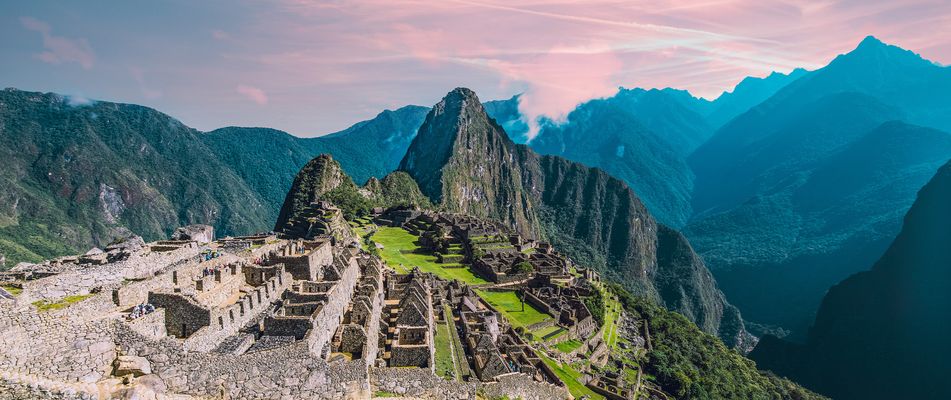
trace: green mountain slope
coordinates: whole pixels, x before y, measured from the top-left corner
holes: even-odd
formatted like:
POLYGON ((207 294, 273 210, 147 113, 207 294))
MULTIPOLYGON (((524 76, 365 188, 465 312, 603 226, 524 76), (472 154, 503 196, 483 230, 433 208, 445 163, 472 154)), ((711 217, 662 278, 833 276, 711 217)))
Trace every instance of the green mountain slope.
POLYGON ((21 261, 38 261, 67 253, 83 252, 93 246, 104 246, 116 237, 132 231, 150 240, 166 237, 178 226, 193 223, 213 224, 220 234, 246 233, 260 228, 268 216, 267 205, 245 182, 215 156, 214 152, 201 140, 200 133, 157 111, 141 106, 103 102, 77 104, 70 99, 54 94, 44 94, 7 89, 0 92, 0 157, 4 162, 0 175, 5 190, 0 199, 0 253, 6 254, 9 264, 21 261))
POLYGON ((951 343, 946 339, 951 333, 951 270, 951 254, 947 251, 951 238, 951 164, 945 164, 919 193, 917 199, 905 217, 901 231, 886 252, 870 270, 853 275, 830 289, 823 302, 805 345, 789 343, 767 336, 751 355, 763 366, 795 379, 815 389, 840 399, 890 399, 897 398, 942 399, 951 397, 951 388, 945 380, 951 369, 951 343))
POLYGON ((501 220, 528 236, 546 238, 580 263, 597 267, 635 292, 656 299, 672 309, 690 316, 708 332, 719 334, 729 343, 743 347, 748 341, 738 312, 723 298, 710 275, 685 240, 658 240, 658 231, 667 229, 656 222, 635 194, 626 184, 602 171, 555 156, 540 156, 525 146, 515 144, 495 121, 487 116, 476 95, 469 89, 456 89, 450 93, 431 111, 400 165, 400 170, 405 171, 417 181, 422 192, 444 209, 501 220), (662 294, 658 282, 664 282, 662 294), (666 257, 659 262, 659 253, 666 257))

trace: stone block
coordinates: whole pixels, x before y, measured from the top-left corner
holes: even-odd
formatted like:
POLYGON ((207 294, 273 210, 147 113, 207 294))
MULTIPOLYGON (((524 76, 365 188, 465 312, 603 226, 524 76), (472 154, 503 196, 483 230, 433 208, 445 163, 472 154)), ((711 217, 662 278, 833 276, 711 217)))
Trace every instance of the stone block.
POLYGON ((116 359, 115 366, 115 376, 122 376, 130 374, 136 377, 151 374, 152 372, 150 363, 145 357, 127 356, 120 356, 116 359))

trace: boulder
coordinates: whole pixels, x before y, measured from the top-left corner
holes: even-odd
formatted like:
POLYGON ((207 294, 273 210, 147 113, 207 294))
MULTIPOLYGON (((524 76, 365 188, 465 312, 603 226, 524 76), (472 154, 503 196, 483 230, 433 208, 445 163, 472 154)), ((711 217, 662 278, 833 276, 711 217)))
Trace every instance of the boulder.
POLYGON ((130 253, 138 250, 145 246, 145 241, 141 236, 130 234, 130 235, 117 238, 105 248, 107 252, 113 252, 122 251, 130 253))
POLYGON ((196 224, 177 228, 172 237, 173 240, 190 240, 198 242, 200 244, 208 243, 214 240, 214 230, 213 226, 196 224))
POLYGON ((119 376, 124 376, 130 374, 137 377, 150 374, 152 372, 150 363, 145 357, 129 356, 118 356, 115 362, 115 370, 114 375, 119 376))

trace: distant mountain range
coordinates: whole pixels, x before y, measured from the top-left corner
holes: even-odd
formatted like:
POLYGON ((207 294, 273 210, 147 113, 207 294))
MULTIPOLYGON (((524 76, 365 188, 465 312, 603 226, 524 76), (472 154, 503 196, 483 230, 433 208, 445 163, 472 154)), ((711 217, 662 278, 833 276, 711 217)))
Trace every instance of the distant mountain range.
POLYGON ((839 399, 891 399, 900 398, 951 399, 951 387, 946 380, 951 370, 951 312, 951 253, 948 249, 951 242, 951 163, 943 166, 919 193, 915 202, 905 217, 901 231, 872 269, 858 273, 831 288, 823 300, 813 327, 805 344, 789 343, 770 336, 765 337, 751 355, 762 366, 839 399))
POLYGON ((869 267, 899 231, 901 218, 913 201, 916 192, 951 155, 951 71, 910 52, 868 37, 851 53, 838 56, 826 67, 806 73, 763 102, 728 122, 690 156, 689 162, 697 177, 692 199, 694 215, 684 231, 708 263, 727 294, 753 320, 793 329, 794 334, 804 335, 825 290, 846 277, 869 267))

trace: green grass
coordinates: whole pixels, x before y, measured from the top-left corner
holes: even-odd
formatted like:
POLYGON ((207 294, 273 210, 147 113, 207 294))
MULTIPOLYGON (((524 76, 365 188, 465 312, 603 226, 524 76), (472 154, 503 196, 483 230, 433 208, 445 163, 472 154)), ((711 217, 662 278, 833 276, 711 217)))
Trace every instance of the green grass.
POLYGON ((14 296, 18 296, 22 292, 22 288, 10 285, 2 285, 2 288, 12 295, 14 296))
POLYGON ((43 300, 36 301, 32 303, 39 311, 46 311, 62 309, 74 304, 82 301, 92 296, 92 294, 88 294, 84 295, 79 295, 67 296, 64 298, 55 302, 50 302, 43 300))
POLYGON ((448 379, 453 379, 458 376, 453 359, 451 331, 451 327, 447 321, 451 323, 451 314, 446 314, 447 322, 437 323, 434 342, 435 352, 435 371, 437 375, 442 376, 448 379))
POLYGON ((455 363, 457 371, 457 381, 459 377, 467 380, 471 373, 468 362, 465 355, 465 351, 460 337, 452 322, 452 311, 449 305, 444 305, 444 311, 448 321, 450 330, 449 331, 455 351, 456 362, 455 363))
POLYGON ((586 395, 593 399, 605 399, 602 395, 596 393, 586 386, 579 382, 583 374, 577 371, 569 365, 560 366, 557 362, 551 359, 546 355, 539 352, 541 358, 555 373, 566 385, 572 396, 579 398, 586 395))
POLYGON ((539 338, 543 338, 545 336, 553 333, 559 330, 563 330, 564 329, 557 325, 553 325, 551 326, 532 331, 532 334, 539 338))
POLYGON ((603 339, 608 347, 611 349, 616 349, 619 335, 617 333, 617 322, 621 309, 621 304, 614 295, 606 290, 600 285, 596 286, 602 293, 605 308, 604 321, 603 339))
POLYGON ((391 397, 402 397, 402 396, 396 393, 385 391, 375 391, 373 395, 374 398, 380 397, 384 398, 391 397))
POLYGON ((581 341, 574 339, 564 341, 557 344, 555 346, 558 350, 565 353, 569 353, 575 350, 580 347, 583 343, 581 341))
POLYGON ((524 303, 524 311, 522 311, 522 304, 518 297, 514 291, 496 292, 476 289, 477 294, 503 314, 514 327, 526 327, 552 318, 551 316, 535 308, 528 303, 524 303))
POLYGON ((372 240, 384 246, 380 251, 380 256, 388 265, 399 273, 408 273, 412 267, 417 266, 424 272, 430 272, 444 279, 450 280, 455 279, 473 285, 488 284, 489 282, 477 276, 468 268, 458 268, 461 263, 448 263, 442 264, 438 263, 435 256, 431 254, 416 253, 419 247, 415 242, 419 239, 402 228, 392 227, 379 227, 376 233, 372 235, 372 240))

